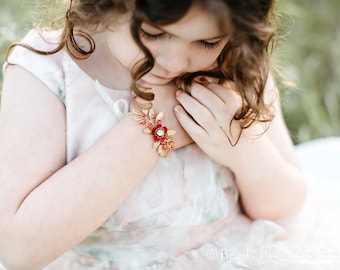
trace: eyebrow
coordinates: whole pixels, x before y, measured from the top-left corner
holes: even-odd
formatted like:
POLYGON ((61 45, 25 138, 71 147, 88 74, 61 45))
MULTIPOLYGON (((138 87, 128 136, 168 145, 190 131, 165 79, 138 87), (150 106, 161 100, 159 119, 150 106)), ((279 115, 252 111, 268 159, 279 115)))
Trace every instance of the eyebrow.
MULTIPOLYGON (((174 34, 167 31, 160 27, 147 22, 144 22, 141 24, 141 28, 143 24, 145 24, 160 31, 162 31, 162 32, 172 36, 175 37, 179 38, 178 36, 174 34)), ((227 37, 228 35, 226 34, 222 34, 224 35, 221 35, 214 37, 209 38, 201 39, 200 40, 208 41, 218 39, 222 39, 227 37)))

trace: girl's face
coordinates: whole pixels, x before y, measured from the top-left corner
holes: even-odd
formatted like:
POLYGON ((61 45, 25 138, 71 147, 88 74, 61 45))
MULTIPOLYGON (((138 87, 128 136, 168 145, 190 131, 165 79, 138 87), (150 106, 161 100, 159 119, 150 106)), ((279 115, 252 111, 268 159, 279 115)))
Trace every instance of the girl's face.
MULTIPOLYGON (((217 58, 223 49, 227 42, 227 38, 226 34, 221 32, 216 21, 213 14, 198 6, 194 5, 184 17, 178 21, 172 24, 158 27, 145 23, 141 25, 141 40, 150 51, 154 58, 155 62, 154 66, 150 72, 143 76, 142 81, 147 84, 158 85, 163 85, 168 83, 182 74, 205 70, 209 70, 215 67, 217 58)), ((135 63, 143 57, 139 49, 132 40, 129 33, 129 26, 125 26, 125 30, 117 32, 109 39, 109 44, 111 51, 116 59, 124 66, 130 69, 135 63), (114 42, 118 38, 119 42, 114 42)))

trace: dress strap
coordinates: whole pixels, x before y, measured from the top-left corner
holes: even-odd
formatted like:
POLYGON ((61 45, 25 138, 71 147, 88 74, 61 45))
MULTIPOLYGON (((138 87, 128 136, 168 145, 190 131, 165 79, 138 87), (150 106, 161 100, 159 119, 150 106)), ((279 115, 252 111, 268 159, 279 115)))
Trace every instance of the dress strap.
POLYGON ((129 103, 127 99, 123 99, 123 98, 117 100, 113 100, 107 92, 105 88, 96 80, 95 83, 95 87, 97 91, 99 94, 107 104, 111 110, 118 120, 122 119, 128 114, 129 110, 129 103))

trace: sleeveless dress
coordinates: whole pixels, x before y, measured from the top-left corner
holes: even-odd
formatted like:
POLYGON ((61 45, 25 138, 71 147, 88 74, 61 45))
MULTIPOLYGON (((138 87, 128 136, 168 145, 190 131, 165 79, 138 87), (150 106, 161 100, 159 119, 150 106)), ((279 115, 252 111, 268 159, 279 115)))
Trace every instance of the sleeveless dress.
MULTIPOLYGON (((115 213, 105 223, 86 239, 46 267, 45 270, 63 269, 68 270, 117 270, 188 269, 193 270, 226 269, 230 270, 239 269, 271 270, 280 269, 340 269, 340 233, 338 233, 340 222, 340 198, 320 195, 319 184, 334 175, 332 190, 335 195, 339 189, 340 172, 339 168, 340 138, 332 138, 328 141, 321 141, 330 147, 323 146, 318 150, 319 143, 297 147, 297 152, 304 168, 320 168, 319 172, 312 172, 322 177, 315 181, 311 180, 310 195, 304 210, 298 216, 278 222, 267 220, 251 220, 242 213, 239 206, 239 194, 230 170, 212 161, 194 144, 185 147, 170 153, 166 159, 160 159, 146 178, 115 213), (317 151, 314 157, 334 153, 330 160, 334 163, 322 170, 318 161, 306 160, 314 155, 309 151, 317 151)), ((43 82, 65 104, 67 119, 67 161, 69 162, 80 155, 128 114, 131 95, 130 91, 106 88, 82 70, 64 50, 52 56, 41 56, 18 46, 8 59, 9 63, 19 65, 28 70, 43 82)), ((33 29, 22 41, 40 49, 47 50, 53 48, 58 36, 58 32, 50 32, 43 38, 33 29)))

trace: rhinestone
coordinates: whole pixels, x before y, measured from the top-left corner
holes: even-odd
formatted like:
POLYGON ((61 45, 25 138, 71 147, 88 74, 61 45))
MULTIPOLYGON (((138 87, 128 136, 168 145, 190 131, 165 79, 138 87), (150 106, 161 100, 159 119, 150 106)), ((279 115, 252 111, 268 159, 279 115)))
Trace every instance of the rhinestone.
POLYGON ((163 137, 165 134, 164 130, 162 129, 157 129, 156 134, 158 137, 163 137))

